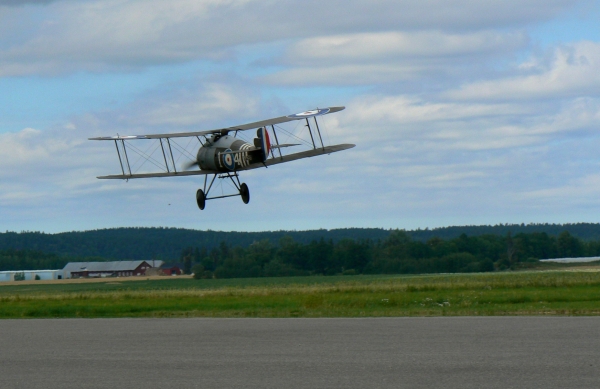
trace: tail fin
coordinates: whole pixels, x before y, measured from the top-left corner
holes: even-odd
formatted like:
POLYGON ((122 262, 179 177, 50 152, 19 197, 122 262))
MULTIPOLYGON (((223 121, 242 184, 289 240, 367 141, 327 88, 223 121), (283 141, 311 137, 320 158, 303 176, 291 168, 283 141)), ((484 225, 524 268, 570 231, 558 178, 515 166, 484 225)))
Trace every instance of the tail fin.
POLYGON ((264 127, 262 127, 257 130, 257 136, 260 142, 260 146, 262 153, 263 162, 267 160, 269 153, 271 149, 271 145, 268 130, 264 127))

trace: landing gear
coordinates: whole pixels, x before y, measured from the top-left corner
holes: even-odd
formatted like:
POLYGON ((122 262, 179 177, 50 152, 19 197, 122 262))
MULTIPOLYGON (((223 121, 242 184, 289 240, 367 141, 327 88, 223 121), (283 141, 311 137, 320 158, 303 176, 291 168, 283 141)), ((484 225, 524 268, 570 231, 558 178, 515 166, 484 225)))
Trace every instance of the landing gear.
POLYGON ((250 200, 250 195, 249 190, 246 184, 244 183, 243 182, 240 186, 240 196, 242 197, 242 201, 246 204, 248 204, 250 200))
POLYGON ((200 210, 204 210, 205 207, 206 197, 202 189, 198 189, 197 193, 196 194, 196 198, 197 204, 200 210))
POLYGON ((196 201, 199 209, 204 211, 207 200, 214 199, 237 196, 240 196, 245 204, 248 204, 250 200, 250 195, 248 187, 245 183, 240 183, 239 178, 237 172, 232 173, 214 174, 212 180, 208 184, 208 179, 205 175, 204 189, 198 189, 196 195, 196 201), (234 194, 210 197, 208 197, 210 191, 212 187, 214 182, 217 177, 220 179, 229 178, 237 189, 238 193, 234 194))

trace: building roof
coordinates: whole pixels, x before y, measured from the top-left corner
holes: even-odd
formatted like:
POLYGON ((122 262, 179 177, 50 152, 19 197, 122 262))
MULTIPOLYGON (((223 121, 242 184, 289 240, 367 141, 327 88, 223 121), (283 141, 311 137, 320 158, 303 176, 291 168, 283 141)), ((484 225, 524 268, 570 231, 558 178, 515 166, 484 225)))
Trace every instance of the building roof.
POLYGON ((136 261, 123 261, 101 262, 69 262, 63 269, 63 271, 72 273, 75 272, 99 272, 122 271, 132 271, 138 268, 143 262, 150 266, 149 262, 142 260, 138 260, 136 261))
POLYGON ((164 261, 162 260, 146 260, 147 263, 154 268, 160 268, 164 263, 164 261))

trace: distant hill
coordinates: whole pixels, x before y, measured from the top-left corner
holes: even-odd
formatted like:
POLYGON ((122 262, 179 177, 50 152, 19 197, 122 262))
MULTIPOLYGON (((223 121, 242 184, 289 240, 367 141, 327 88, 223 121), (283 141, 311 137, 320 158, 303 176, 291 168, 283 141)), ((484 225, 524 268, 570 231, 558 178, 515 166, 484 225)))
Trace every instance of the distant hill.
POLYGON ((181 251, 187 247, 204 247, 208 249, 219 246, 220 242, 225 242, 230 246, 246 247, 255 242, 267 239, 276 244, 283 236, 290 236, 299 243, 309 243, 314 240, 326 239, 336 242, 344 238, 355 239, 383 239, 389 235, 390 230, 378 229, 360 229, 356 228, 327 230, 243 232, 201 231, 197 230, 168 228, 117 228, 76 232, 78 231, 53 234, 37 232, 12 232, 0 233, 0 249, 26 249, 77 257, 100 257, 114 259, 159 259, 170 260, 179 258, 181 251))
POLYGON ((478 226, 454 226, 431 229, 417 230, 407 231, 414 240, 424 241, 434 237, 438 237, 444 239, 451 239, 459 236, 464 233, 469 236, 492 235, 499 235, 503 236, 510 232, 514 235, 520 233, 527 233, 544 232, 553 236, 558 236, 562 231, 567 231, 572 235, 587 241, 600 239, 600 223, 550 224, 501 224, 492 226, 488 225, 478 226))
MULTIPOLYGON (((86 231, 77 231, 54 234, 49 234, 38 232, 12 232, 0 233, 0 250, 13 249, 26 249, 77 257, 100 257, 110 259, 160 259, 167 260, 178 259, 182 250, 187 247, 214 248, 224 241, 230 246, 246 247, 255 242, 267 239, 276 244, 283 236, 290 236, 296 241, 303 244, 322 239, 337 242, 342 239, 364 240, 363 239, 377 240, 386 238, 392 230, 373 228, 355 228, 324 230, 248 232, 205 231, 171 228, 115 228, 86 231)), ((469 236, 476 236, 488 234, 505 236, 509 231, 514 235, 520 233, 544 232, 555 236, 565 231, 584 240, 600 240, 600 224, 585 223, 575 224, 521 224, 486 226, 454 226, 441 228, 406 231, 414 240, 425 241, 435 236, 445 240, 455 238, 464 233, 469 236)))

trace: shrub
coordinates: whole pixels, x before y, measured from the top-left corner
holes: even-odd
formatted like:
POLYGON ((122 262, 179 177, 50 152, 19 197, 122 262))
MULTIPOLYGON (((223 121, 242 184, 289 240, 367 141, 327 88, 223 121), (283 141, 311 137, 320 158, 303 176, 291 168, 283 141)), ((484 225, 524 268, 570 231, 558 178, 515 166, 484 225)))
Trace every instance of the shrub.
POLYGON ((196 264, 192 269, 192 271, 194 279, 209 279, 213 278, 213 273, 210 271, 205 269, 201 264, 196 264))

